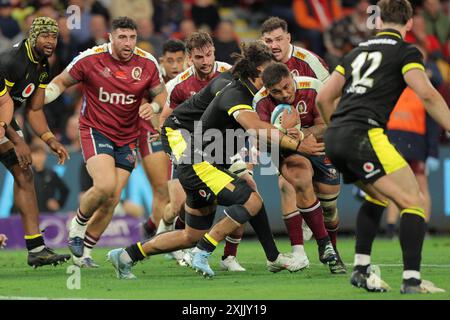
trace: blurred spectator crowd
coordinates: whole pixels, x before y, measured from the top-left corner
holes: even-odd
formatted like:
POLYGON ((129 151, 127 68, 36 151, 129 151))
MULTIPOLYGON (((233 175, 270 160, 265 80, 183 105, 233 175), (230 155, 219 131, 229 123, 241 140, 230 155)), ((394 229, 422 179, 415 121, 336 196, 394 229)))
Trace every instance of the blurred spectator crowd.
MULTIPOLYGON (((216 60, 232 63, 231 53, 239 51, 239 42, 259 38, 259 27, 265 19, 271 16, 276 16, 287 20, 294 44, 310 49, 325 59, 332 70, 343 56, 359 43, 377 31, 368 29, 368 7, 377 2, 366 0, 280 0, 275 1, 255 0, 81 0, 34 0, 29 1, 11 0, 0 0, 0 53, 24 38, 33 19, 38 16, 48 16, 57 20, 60 28, 57 50, 50 60, 52 77, 60 73, 78 53, 96 45, 107 43, 110 21, 119 16, 129 16, 138 23, 138 46, 143 49, 152 53, 157 58, 161 57, 163 44, 169 37, 183 40, 193 32, 200 29, 210 31, 216 44, 216 60), (80 28, 70 28, 71 11, 66 9, 74 5, 80 9, 80 28)), ((408 33, 406 40, 415 43, 422 51, 427 61, 427 70, 435 85, 450 105, 450 11, 450 1, 428 0, 413 0, 415 19, 413 30, 408 33)), ((78 136, 78 116, 82 103, 80 88, 73 87, 50 104, 45 106, 45 112, 51 129, 72 152, 81 151, 78 136)), ((442 135, 442 142, 447 142, 449 138, 442 135)), ((28 133, 28 143, 33 138, 28 133)))

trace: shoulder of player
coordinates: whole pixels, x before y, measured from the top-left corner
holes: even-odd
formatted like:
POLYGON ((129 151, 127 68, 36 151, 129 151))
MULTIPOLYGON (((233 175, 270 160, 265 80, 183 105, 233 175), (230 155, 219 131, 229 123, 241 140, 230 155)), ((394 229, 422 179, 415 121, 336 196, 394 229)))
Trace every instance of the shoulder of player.
POLYGON ((322 81, 312 77, 302 76, 297 76, 299 77, 294 77, 294 80, 296 84, 297 89, 312 89, 318 92, 323 85, 322 81))
POLYGON ((105 44, 97 46, 87 49, 74 58, 72 62, 68 66, 71 67, 77 63, 81 61, 85 61, 90 58, 93 58, 105 53, 108 53, 108 45, 106 42, 105 44))
POLYGON ((215 68, 216 72, 222 73, 227 71, 231 69, 232 67, 231 65, 225 62, 217 61, 215 61, 215 68))
POLYGON ((146 59, 150 61, 157 66, 159 66, 157 59, 150 53, 136 46, 133 53, 137 56, 141 58, 142 58, 146 59))
POLYGON ((264 87, 257 92, 253 99, 253 105, 256 110, 256 108, 259 104, 260 105, 267 100, 269 100, 269 94, 268 90, 264 87))
POLYGON ((193 65, 187 69, 179 74, 173 79, 169 81, 169 83, 173 81, 173 88, 184 82, 195 74, 193 65))
POLYGON ((323 81, 327 81, 329 74, 326 63, 319 56, 312 52, 306 49, 299 47, 293 45, 293 50, 292 57, 295 61, 305 63, 309 66, 315 74, 317 78, 323 81))

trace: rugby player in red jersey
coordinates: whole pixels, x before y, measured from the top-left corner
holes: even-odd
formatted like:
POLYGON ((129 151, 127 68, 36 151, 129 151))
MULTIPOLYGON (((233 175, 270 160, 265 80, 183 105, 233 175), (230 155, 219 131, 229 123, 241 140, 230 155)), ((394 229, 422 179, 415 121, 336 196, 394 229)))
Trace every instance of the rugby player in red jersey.
MULTIPOLYGON (((282 63, 275 63, 265 69, 262 75, 262 79, 265 87, 256 94, 253 102, 256 110, 262 120, 270 123, 272 113, 278 104, 288 104, 294 107, 299 116, 299 123, 301 123, 301 131, 297 134, 304 135, 313 134, 317 140, 321 140, 326 128, 324 122, 315 106, 315 97, 322 86, 322 82, 312 77, 293 77, 286 65, 282 63)), ((338 172, 325 155, 314 155, 302 154, 298 158, 299 171, 302 177, 301 183, 297 183, 297 193, 296 204, 302 214, 323 216, 324 222, 328 230, 335 230, 339 224, 339 218, 336 206, 337 196, 334 195, 339 191, 340 178, 338 172), (316 194, 322 199, 328 199, 322 203, 323 211, 320 207, 316 194), (307 210, 303 209, 308 207, 312 209, 307 210)), ((336 232, 332 233, 323 227, 318 229, 316 239, 319 245, 319 257, 322 262, 328 264, 332 273, 346 273, 345 266, 337 253, 336 242, 336 232), (336 254, 337 262, 334 258, 333 247, 336 254), (330 233, 331 245, 328 234, 330 233)), ((289 220, 299 216, 297 208, 294 212, 284 217, 294 254, 307 265, 309 263, 303 248, 303 240, 300 233, 293 232, 291 229, 301 224, 297 222, 294 226, 289 220)), ((289 176, 284 175, 287 181, 291 180, 289 176)))
POLYGON ((119 201, 121 192, 134 168, 136 159, 136 142, 139 135, 139 116, 156 106, 161 107, 165 102, 167 95, 156 59, 150 54, 136 47, 137 29, 134 21, 127 17, 118 17, 112 23, 112 30, 109 43, 86 50, 74 59, 65 70, 50 83, 46 90, 46 99, 49 103, 67 88, 79 82, 83 83, 83 105, 81 111, 79 127, 83 154, 88 172, 93 180, 93 185, 81 198, 76 217, 72 220, 69 232, 69 248, 75 257, 74 262, 79 265, 87 267, 96 267, 89 254, 111 220, 114 208, 119 201), (142 104, 143 99, 152 100, 152 104, 146 103, 142 104))
MULTIPOLYGON (((316 78, 324 83, 329 79, 329 73, 326 64, 322 59, 310 51, 300 47, 291 44, 291 38, 286 21, 277 17, 271 17, 264 22, 261 27, 261 38, 272 51, 276 60, 285 64, 294 76, 305 76, 316 78)), ((323 219, 321 215, 308 213, 311 206, 307 206, 301 215, 297 207, 294 188, 280 175, 279 182, 283 217, 288 228, 291 239, 297 239, 294 244, 299 245, 303 245, 303 233, 301 229, 302 221, 306 222, 305 229, 311 228, 312 233, 316 239, 323 233, 323 219)), ((336 201, 340 188, 338 184, 326 194, 319 194, 320 205, 325 215, 336 216, 336 201)), ((334 243, 337 234, 338 224, 331 227, 327 225, 327 230, 334 243)), ((314 204, 317 199, 314 195, 314 200, 309 203, 314 204)))

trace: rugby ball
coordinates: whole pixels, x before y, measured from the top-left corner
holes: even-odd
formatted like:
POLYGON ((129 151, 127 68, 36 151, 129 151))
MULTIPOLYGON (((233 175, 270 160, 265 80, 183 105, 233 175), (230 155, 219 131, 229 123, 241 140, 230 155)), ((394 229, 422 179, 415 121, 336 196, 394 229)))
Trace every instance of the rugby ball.
MULTIPOLYGON (((282 115, 284 111, 284 110, 288 110, 288 113, 292 112, 291 111, 292 106, 287 104, 280 104, 276 106, 271 115, 271 124, 275 126, 275 127, 279 129, 282 127, 281 124, 282 115)), ((299 131, 301 128, 301 124, 300 122, 294 127, 297 128, 299 131)))

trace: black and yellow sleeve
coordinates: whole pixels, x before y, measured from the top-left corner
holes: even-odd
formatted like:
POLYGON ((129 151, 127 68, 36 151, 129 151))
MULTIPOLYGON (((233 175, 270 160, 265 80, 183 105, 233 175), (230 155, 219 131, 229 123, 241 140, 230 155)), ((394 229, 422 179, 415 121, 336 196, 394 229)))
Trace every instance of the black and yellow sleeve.
POLYGON ((401 71, 404 76, 408 71, 415 69, 418 69, 424 71, 425 71, 422 54, 420 52, 416 47, 412 46, 408 46, 404 53, 402 57, 401 66, 402 67, 401 71))

